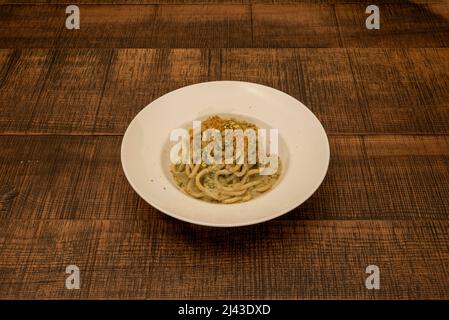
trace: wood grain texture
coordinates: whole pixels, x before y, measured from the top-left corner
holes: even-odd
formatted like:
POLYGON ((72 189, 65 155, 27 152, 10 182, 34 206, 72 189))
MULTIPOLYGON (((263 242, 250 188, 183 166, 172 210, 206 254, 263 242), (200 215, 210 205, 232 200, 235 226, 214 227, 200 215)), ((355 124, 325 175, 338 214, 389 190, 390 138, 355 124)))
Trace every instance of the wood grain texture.
POLYGON ((2 253, 0 295, 6 298, 119 298, 252 299, 347 298, 380 299, 384 298, 411 299, 429 299, 446 298, 449 287, 447 280, 449 252, 449 222, 445 221, 275 221, 249 227, 232 229, 201 228, 166 218, 148 222, 130 221, 22 220, 19 225, 15 220, 0 220, 0 241, 2 253), (381 271, 381 290, 367 290, 365 286, 365 268, 372 263, 378 265, 381 271), (81 273, 80 290, 65 290, 65 266, 76 263, 81 273))
MULTIPOLYGON (((235 4, 250 3, 273 4, 300 4, 304 3, 319 4, 371 4, 371 2, 367 0, 79 0, 75 3, 82 4, 102 4, 106 5, 115 4, 119 4, 123 5, 130 4, 208 4, 235 4)), ((17 5, 32 4, 74 4, 68 0, 0 0, 0 4, 13 4, 17 5)), ((405 3, 424 4, 445 3, 447 0, 376 0, 376 3, 381 4, 396 4, 405 3)))
POLYGON ((368 132, 393 132, 438 133, 446 133, 449 128, 449 93, 447 89, 449 85, 449 61, 448 57, 442 58, 441 53, 445 56, 448 52, 440 51, 435 49, 397 50, 373 49, 369 53, 355 49, 347 52, 361 102, 365 107, 365 121, 368 132))
MULTIPOLYGON (((79 4, 99 4, 108 5, 113 4, 113 5, 148 4, 179 4, 183 5, 188 4, 235 4, 250 3, 251 0, 77 0, 76 3, 79 4)), ((0 0, 0 4, 13 4, 17 5, 32 4, 74 4, 68 0, 0 0)), ((333 0, 321 0, 324 1, 335 1, 333 0)), ((321 1, 319 0, 309 0, 312 1, 321 1)))
POLYGON ((170 6, 159 6, 156 19, 155 17, 153 37, 145 47, 198 47, 202 48, 221 47, 252 47, 251 20, 251 10, 250 6, 229 5, 172 5, 170 6))
POLYGON ((306 4, 276 6, 270 5, 253 5, 253 16, 254 44, 258 47, 341 47, 339 32, 333 6, 328 5, 306 4))
POLYGON ((65 25, 65 7, 61 6, 44 6, 40 5, 18 6, 0 5, 0 48, 6 48, 35 47, 52 47, 57 46, 58 40, 65 25))
POLYGON ((416 210, 425 211, 428 215, 443 213, 441 217, 447 220, 449 211, 446 201, 449 197, 449 143, 448 136, 440 137, 436 139, 429 136, 413 136, 405 138, 390 136, 378 136, 374 137, 364 138, 364 144, 368 161, 367 168, 369 172, 366 181, 366 190, 369 195, 370 205, 373 215, 388 215, 394 212, 401 212, 405 215, 416 210), (425 203, 434 205, 422 206, 422 198, 416 188, 426 188, 426 197, 425 203))
POLYGON ((367 30, 365 24, 365 20, 368 15, 365 12, 366 4, 335 4, 335 10, 342 41, 344 47, 447 47, 449 44, 449 32, 448 7, 447 3, 421 4, 416 4, 408 2, 400 4, 383 4, 379 5, 380 15, 380 30, 367 30))
POLYGON ((66 47, 116 47, 233 47, 240 46, 251 47, 251 14, 250 6, 246 5, 207 4, 200 5, 114 5, 80 5, 81 26, 79 30, 69 30, 65 28, 65 21, 67 16, 65 12, 65 5, 11 6, 5 5, 0 7, 0 47, 7 48, 19 48, 34 47, 43 48, 66 47), (34 32, 29 32, 32 25, 34 32))
POLYGON ((2 115, 0 122, 0 134, 123 134, 130 121, 142 108, 161 95, 183 86, 210 80, 239 80, 255 82, 274 87, 291 95, 306 104, 318 117, 329 133, 372 134, 395 133, 416 134, 449 134, 449 94, 446 89, 449 85, 449 49, 300 49, 61 49, 57 50, 45 49, 1 50, 0 63, 0 108, 2 115))
MULTIPOLYGON (((82 28, 74 32, 64 29, 60 34, 56 47, 102 47, 106 46, 115 47, 182 47, 218 47, 251 46, 250 6, 223 5, 212 5, 174 5, 164 6, 146 5, 142 6, 130 5, 105 6, 101 5, 93 6, 81 6, 82 17, 82 28)), ((65 21, 64 17, 61 21, 65 21)))
MULTIPOLYGON (((0 165, 1 177, 0 209, 1 217, 12 219, 73 219, 158 220, 163 219, 162 215, 139 198, 127 183, 122 171, 120 161, 120 150, 121 136, 1 136, 0 143, 2 152, 0 165)), ((447 219, 449 212, 449 189, 447 185, 449 174, 449 136, 402 136, 330 136, 331 160, 328 175, 319 190, 304 204, 279 220, 376 219, 447 219)))
POLYGON ((448 6, 444 3, 417 4, 408 2, 400 3, 386 3, 380 5, 382 21, 380 30, 367 30, 364 23, 367 16, 365 12, 366 4, 337 3, 314 3, 302 2, 294 4, 271 5, 267 4, 196 4, 110 5, 80 4, 81 18, 81 27, 78 31, 65 29, 65 5, 0 5, 0 48, 49 48, 60 47, 149 48, 209 48, 234 47, 448 47, 449 35, 448 6))
POLYGON ((67 132, 67 128, 73 128, 69 131, 76 132, 82 127, 84 132, 93 130, 96 112, 98 110, 111 56, 111 50, 94 51, 89 50, 68 51, 46 50, 16 51, 12 54, 9 62, 4 64, 4 68, 9 69, 0 86, 1 104, 0 108, 2 115, 0 122, 3 132, 15 132, 19 127, 21 132, 35 133, 37 128, 48 128, 44 132, 67 132))
POLYGON ((209 56, 208 50, 186 49, 179 50, 167 49, 154 50, 140 49, 129 49, 115 52, 108 77, 95 123, 94 131, 108 134, 123 133, 134 116, 151 101, 165 93, 187 85, 208 81, 209 56))
POLYGON ((80 0, 81 30, 71 32, 64 27, 66 2, 53 0, 0 0, 0 81, 0 299, 29 298, 266 299, 449 299, 449 242, 449 49, 441 48, 449 45, 449 6, 446 0, 408 1, 379 0, 382 30, 364 29, 366 0, 80 0), (331 157, 328 174, 318 191, 300 207, 273 221, 248 227, 221 229, 201 227, 177 221, 152 208, 135 193, 125 179, 120 162, 120 146, 123 133, 133 117, 152 100, 182 86, 212 80, 240 80, 256 82, 277 88, 304 102, 318 117, 329 134, 331 157), (366 266, 376 263, 381 269, 381 291, 365 289, 366 266), (66 265, 77 264, 81 271, 81 290, 65 290, 66 265))
POLYGON ((2 52, 9 58, 2 61, 1 69, 3 76, 0 85, 0 91, 1 99, 0 108, 1 116, 0 121, 2 132, 13 132, 20 128, 23 133, 28 130, 33 110, 44 84, 49 71, 53 56, 47 51, 31 51, 24 52, 18 51, 8 50, 2 52))

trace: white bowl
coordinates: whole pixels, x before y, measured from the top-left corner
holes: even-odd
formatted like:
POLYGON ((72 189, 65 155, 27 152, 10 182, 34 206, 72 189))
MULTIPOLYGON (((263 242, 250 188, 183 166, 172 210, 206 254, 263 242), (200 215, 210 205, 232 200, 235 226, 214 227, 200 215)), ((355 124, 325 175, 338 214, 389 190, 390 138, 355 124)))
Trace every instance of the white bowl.
POLYGON ((124 135, 121 148, 121 159, 124 172, 133 189, 148 203, 159 210, 175 218, 195 224, 219 227, 231 227, 247 225, 263 222, 277 217, 297 207, 309 198, 317 189, 325 177, 328 167, 330 154, 328 140, 324 129, 319 121, 309 109, 296 99, 278 90, 258 84, 234 81, 217 81, 196 84, 175 90, 157 99, 144 108, 131 122, 124 135), (247 202, 232 204, 220 204, 210 203, 190 197, 176 187, 169 172, 170 132, 176 128, 185 128, 195 120, 204 118, 212 115, 225 115, 249 120, 262 128, 277 128, 279 132, 279 155, 283 164, 281 176, 273 189, 247 202))

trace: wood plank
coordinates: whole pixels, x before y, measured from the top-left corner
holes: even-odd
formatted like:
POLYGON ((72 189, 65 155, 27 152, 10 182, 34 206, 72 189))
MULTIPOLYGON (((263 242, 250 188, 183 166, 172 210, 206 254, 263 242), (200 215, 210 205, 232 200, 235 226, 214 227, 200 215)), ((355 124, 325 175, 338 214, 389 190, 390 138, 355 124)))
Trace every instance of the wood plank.
POLYGON ((36 137, 19 137, 2 138, 2 162, 1 166, 2 178, 2 190, 0 210, 3 218, 8 217, 12 219, 28 216, 38 219, 71 218, 100 219, 110 218, 121 219, 147 219, 147 214, 154 215, 155 211, 138 198, 127 184, 120 165, 119 152, 121 137, 99 137, 95 138, 83 137, 44 136, 36 137))
POLYGON ((8 53, 10 57, 7 62, 3 65, 2 71, 4 75, 1 80, 0 87, 0 110, 1 114, 0 123, 1 132, 3 133, 20 131, 24 132, 28 130, 34 108, 48 76, 49 70, 54 58, 54 54, 46 50, 28 51, 20 51, 2 50, 2 53, 8 53))
MULTIPOLYGON (((112 4, 114 5, 121 4, 119 5, 142 4, 178 4, 182 5, 187 4, 213 4, 217 3, 222 4, 233 4, 250 3, 250 0, 77 0, 76 3, 79 4, 101 4, 108 5, 112 4)), ((74 3, 67 0, 0 0, 0 4, 13 4, 17 5, 30 4, 65 4, 69 5, 74 3)), ((328 0, 331 1, 336 1, 334 0, 328 0)))
MULTIPOLYGON (((293 4, 302 3, 325 4, 363 4, 367 6, 374 3, 368 0, 252 0, 252 3, 273 4, 293 4)), ((375 4, 408 4, 435 4, 446 3, 448 0, 376 0, 375 4)), ((127 1, 145 1, 147 0, 124 0, 127 1)), ((45 0, 28 0, 31 1, 47 1, 45 0)), ((4 0, 7 1, 21 1, 19 0, 4 0)), ((105 0, 108 1, 116 1, 114 0, 105 0)), ((90 1, 86 0, 84 1, 90 1)), ((154 1, 160 1, 156 0, 154 1)), ((149 0, 148 1, 153 1, 149 0)))
POLYGON ((1 219, 0 224, 0 271, 2 275, 0 293, 3 298, 140 298, 163 299, 295 299, 308 298, 333 299, 337 298, 378 299, 431 299, 446 298, 449 287, 447 280, 449 252, 449 221, 306 221, 274 221, 245 228, 223 229, 201 228, 169 219, 160 221, 142 222, 56 220, 48 221, 1 219), (65 266, 75 263, 81 270, 80 290, 65 290, 65 266), (365 285, 365 268, 372 263, 380 267, 381 290, 366 290, 365 285), (214 286, 203 286, 213 280, 214 286))
POLYGON ((435 36, 439 38, 441 43, 447 48, 449 45, 449 6, 447 2, 434 3, 436 4, 431 3, 427 4, 427 9, 439 18, 437 19, 432 19, 431 17, 432 22, 432 26, 434 31, 435 36))
POLYGON ((144 6, 124 5, 108 6, 92 5, 80 6, 81 28, 77 30, 69 30, 65 28, 65 22, 67 15, 65 11, 66 5, 12 6, 5 5, 0 7, 0 31, 1 47, 25 48, 30 47, 46 48, 61 47, 115 47, 142 46, 143 42, 151 35, 156 8, 151 5, 144 6))
POLYGON ((335 5, 336 14, 343 44, 344 47, 447 47, 449 44, 449 22, 446 17, 440 15, 440 12, 448 12, 448 7, 447 3, 433 4, 415 4, 409 2, 402 4, 383 4, 379 6, 381 21, 379 30, 366 30, 365 21, 368 15, 365 12, 366 4, 339 4, 335 5))
MULTIPOLYGON (((371 3, 366 0, 76 0, 78 4, 136 4, 208 4, 212 3, 227 4, 231 3, 235 4, 246 3, 277 4, 292 4, 303 3, 326 4, 336 4, 371 3)), ((68 0, 0 0, 0 4, 14 4, 18 5, 29 4, 74 4, 68 0)), ((394 4, 399 2, 408 3, 427 4, 432 3, 445 3, 446 0, 376 0, 376 3, 381 4, 389 3, 394 4)))
POLYGON ((257 49, 222 49, 220 57, 220 80, 236 80, 253 82, 274 87, 295 97, 299 96, 304 97, 305 95, 299 81, 300 76, 297 71, 297 62, 298 58, 293 49, 265 49, 261 50, 257 49))
POLYGON ((369 30, 365 28, 366 4, 301 2, 294 4, 271 5, 263 4, 199 4, 115 5, 80 4, 81 16, 81 30, 67 30, 64 25, 66 5, 58 4, 42 5, 0 5, 0 48, 102 47, 107 48, 132 47, 141 48, 146 47, 199 48, 239 47, 447 47, 449 43, 449 6, 444 3, 418 4, 407 2, 402 4, 392 3, 381 4, 381 30, 369 30))
POLYGON ((82 49, 57 51, 44 49, 19 51, 0 88, 0 106, 2 113, 0 124, 1 133, 13 134, 25 132, 29 134, 44 133, 57 134, 123 133, 132 118, 150 102, 165 93, 183 86, 208 80, 208 50, 198 50, 140 49, 113 51, 106 49, 82 49))
POLYGON ((329 132, 342 133, 367 132, 372 132, 369 123, 366 119, 370 118, 369 112, 359 96, 360 94, 356 87, 352 71, 352 67, 348 55, 348 51, 339 49, 333 50, 297 49, 298 58, 297 63, 298 73, 300 77, 299 81, 304 89, 305 97, 303 101, 317 116, 329 132))
POLYGON ((65 23, 65 10, 63 6, 45 5, 34 6, 34 5, 13 6, 9 5, 0 5, 0 48, 45 47, 54 47, 58 45, 59 39, 65 23))
POLYGON ((0 107, 3 115, 0 121, 0 134, 123 134, 132 118, 146 105, 161 95, 183 86, 210 80, 239 80, 255 82, 274 87, 291 95, 306 104, 318 117, 329 133, 372 134, 427 134, 449 134, 449 94, 446 89, 449 85, 449 49, 308 49, 112 49, 61 49, 57 51, 45 49, 22 49, 11 56, 11 50, 0 51, 9 58, 0 62, 0 67, 4 75, 0 79, 0 107))
POLYGON ((280 6, 268 5, 253 5, 253 10, 254 47, 341 47, 338 28, 333 7, 325 4, 321 5, 307 4, 285 5, 280 6))
POLYGON ((251 46, 251 33, 250 10, 249 6, 227 5, 179 5, 159 6, 145 5, 139 6, 129 5, 106 6, 102 5, 79 6, 82 13, 82 26, 78 31, 66 30, 61 31, 58 47, 88 47, 172 47, 206 47, 251 46))
MULTIPOLYGON (((48 51, 49 55, 54 55, 53 62, 51 69, 44 81, 43 87, 37 99, 32 113, 28 115, 29 121, 25 128, 28 133, 40 132, 45 133, 53 133, 76 132, 81 129, 85 133, 93 130, 97 113, 103 92, 112 54, 112 50, 88 50, 64 51, 48 51)), ((17 90, 17 86, 10 86, 11 90, 17 90)))
POLYGON ((251 46, 251 22, 250 7, 243 5, 211 5, 169 5, 165 6, 145 5, 138 6, 134 5, 80 5, 81 24, 79 30, 67 30, 64 25, 67 16, 65 12, 65 5, 54 5, 24 6, 5 5, 0 7, 0 48, 16 48, 37 47, 41 48, 62 47, 89 47, 94 48, 131 47, 218 47, 251 46), (32 25, 33 32, 29 32, 32 25))
POLYGON ((200 82, 208 81, 208 75, 209 59, 208 50, 188 49, 162 49, 158 50, 150 49, 131 49, 116 51, 113 60, 100 106, 97 113, 94 132, 110 134, 124 133, 129 123, 139 111, 156 98, 175 89, 200 82))
POLYGON ((331 49, 299 49, 295 60, 290 51, 283 48, 282 52, 274 50, 234 49, 226 49, 222 55, 222 79, 253 81, 275 87, 288 93, 302 101, 317 115, 329 132, 341 133, 345 132, 352 133, 362 132, 367 133, 447 133, 449 118, 448 91, 444 89, 449 86, 448 69, 448 51, 440 49, 353 49, 349 50, 331 49), (295 63, 298 74, 293 73, 292 67, 295 63), (300 85, 294 85, 297 80, 300 85))
POLYGON ((337 133, 348 132, 354 133, 367 131, 364 123, 363 106, 358 102, 357 93, 346 51, 339 49, 328 50, 312 49, 295 49, 223 49, 221 56, 221 80, 240 80, 259 83, 276 88, 291 95, 307 105, 318 117, 329 132, 337 133))
POLYGON ((430 136, 409 136, 405 137, 389 136, 371 136, 363 138, 368 159, 367 168, 369 173, 365 190, 370 196, 370 204, 373 215, 380 214, 390 215, 401 211, 405 217, 410 212, 425 211, 425 215, 438 215, 443 212, 446 217, 449 212, 449 188, 448 184, 449 178, 449 136, 435 138, 430 136), (417 188, 424 188, 426 194, 425 199, 417 192, 417 188), (424 201, 428 205, 423 205, 424 201))
POLYGON ((449 50, 423 49, 409 50, 401 49, 395 50, 373 49, 369 51, 353 49, 348 52, 356 84, 356 90, 360 93, 361 101, 367 113, 366 121, 368 130, 372 132, 403 132, 426 133, 447 133, 449 120, 449 93, 447 89, 449 85, 449 50))
MULTIPOLYGON (((119 152, 122 136, 0 136, 1 155, 0 170, 2 174, 0 180, 0 210, 3 218, 16 219, 68 219, 164 220, 168 219, 140 199, 129 186, 122 172, 119 152)), ((279 219, 292 221, 303 220, 343 219, 446 219, 449 212, 449 190, 446 182, 449 177, 449 136, 395 136, 369 136, 363 137, 341 136, 330 136, 331 160, 327 177, 320 188, 306 203, 279 219)))
POLYGON ((3 82, 5 78, 8 73, 11 66, 14 60, 14 57, 16 57, 15 51, 11 49, 0 49, 0 87, 3 82))
POLYGON ((181 5, 159 6, 155 20, 152 38, 145 47, 149 46, 154 47, 197 47, 201 48, 222 47, 252 47, 251 8, 245 5, 221 5, 181 5))
MULTIPOLYGON (((157 10, 156 6, 150 5, 144 5, 140 6, 132 5, 113 5, 109 6, 99 5, 88 5, 84 6, 80 5, 80 30, 69 30, 65 28, 61 31, 56 47, 86 47, 91 48, 114 47, 124 48, 131 47, 144 47, 151 46, 148 41, 152 41, 152 33, 157 10)), ((58 5, 59 11, 60 21, 65 22, 66 17, 65 10, 65 6, 58 5)))

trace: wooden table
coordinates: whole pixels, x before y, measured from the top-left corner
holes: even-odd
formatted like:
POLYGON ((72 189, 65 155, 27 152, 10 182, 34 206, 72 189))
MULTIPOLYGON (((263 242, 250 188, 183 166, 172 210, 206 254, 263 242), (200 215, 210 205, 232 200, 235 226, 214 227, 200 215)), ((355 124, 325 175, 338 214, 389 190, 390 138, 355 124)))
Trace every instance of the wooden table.
POLYGON ((65 29, 65 5, 49 0, 0 0, 0 163, 0 298, 52 298, 251 299, 354 298, 368 299, 449 298, 449 34, 449 1, 369 1, 380 6, 381 30, 366 30, 365 1, 317 0, 290 1, 246 0, 213 1, 151 0, 112 1, 80 0, 81 30, 65 29), (285 216, 263 224, 233 229, 219 229, 195 226, 172 219, 149 206, 131 189, 122 172, 119 153, 122 136, 131 119, 153 99, 182 86, 210 80, 243 80, 264 84, 282 90, 303 102, 318 116, 330 136, 331 156, 329 172, 322 186, 308 201, 285 216), (65 267, 75 263, 81 271, 81 290, 67 290, 65 267), (381 290, 367 290, 365 268, 372 263, 380 268, 381 290))

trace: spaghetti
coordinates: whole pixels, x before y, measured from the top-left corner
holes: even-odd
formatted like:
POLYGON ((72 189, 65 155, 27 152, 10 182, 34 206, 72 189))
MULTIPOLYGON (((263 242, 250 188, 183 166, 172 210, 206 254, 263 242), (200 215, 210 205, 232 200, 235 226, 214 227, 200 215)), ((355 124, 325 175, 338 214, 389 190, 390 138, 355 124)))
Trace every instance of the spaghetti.
MULTIPOLYGON (((281 163, 278 158, 278 168, 277 172, 271 175, 260 175, 261 166, 257 160, 255 164, 250 164, 246 158, 242 164, 237 164, 237 161, 231 164, 212 164, 208 165, 203 162, 199 164, 186 164, 184 163, 172 164, 170 170, 174 180, 178 187, 187 194, 195 198, 210 202, 229 204, 247 201, 271 189, 279 177, 281 172, 281 163)), ((219 130, 223 137, 226 129, 253 129, 257 131, 257 127, 253 124, 243 121, 230 118, 222 118, 214 115, 201 123, 201 132, 211 128, 219 130)), ((244 145, 245 150, 248 149, 248 141, 245 136, 244 145)), ((189 129, 191 141, 193 128, 189 129)), ((203 147, 206 142, 202 142, 203 147)))

